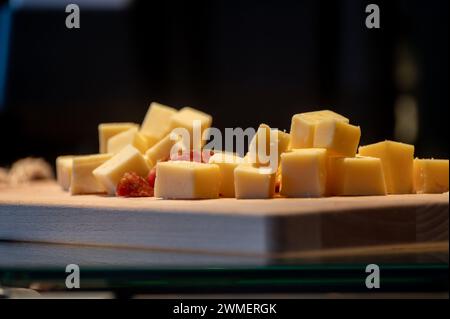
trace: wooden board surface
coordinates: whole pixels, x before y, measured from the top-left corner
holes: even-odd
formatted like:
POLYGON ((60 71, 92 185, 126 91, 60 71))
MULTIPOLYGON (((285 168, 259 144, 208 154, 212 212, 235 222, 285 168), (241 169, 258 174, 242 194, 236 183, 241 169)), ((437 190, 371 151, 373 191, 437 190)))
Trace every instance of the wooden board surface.
POLYGON ((73 196, 61 191, 56 184, 47 182, 24 186, 10 187, 0 186, 0 240, 6 240, 105 246, 109 247, 178 250, 197 252, 262 255, 269 254, 291 254, 325 250, 448 241, 448 226, 449 194, 427 195, 405 195, 370 197, 352 197, 309 199, 238 200, 228 199, 193 201, 170 201, 151 198, 130 199, 101 196, 73 196))
POLYGON ((373 263, 386 264, 398 263, 405 264, 423 264, 427 263, 438 264, 448 263, 449 257, 448 251, 449 247, 448 242, 385 246, 377 247, 366 247, 332 250, 324 250, 299 253, 293 255, 271 256, 247 256, 243 255, 192 253, 176 251, 176 252, 146 249, 136 249, 95 246, 21 242, 0 242, 0 269, 5 268, 43 268, 48 267, 65 269, 66 265, 75 263, 83 267, 139 267, 150 268, 181 267, 186 268, 219 267, 258 267, 271 265, 328 264, 369 264, 373 263))

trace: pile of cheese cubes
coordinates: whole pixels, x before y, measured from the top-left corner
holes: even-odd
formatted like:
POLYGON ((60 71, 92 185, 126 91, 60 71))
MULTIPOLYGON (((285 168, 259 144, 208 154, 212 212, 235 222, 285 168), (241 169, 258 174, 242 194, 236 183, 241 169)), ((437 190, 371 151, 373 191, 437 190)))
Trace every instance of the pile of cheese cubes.
POLYGON ((443 193, 448 191, 449 160, 414 159, 414 146, 390 141, 359 147, 361 132, 360 128, 351 124, 349 120, 343 116, 328 110, 293 115, 290 134, 275 130, 264 124, 259 127, 250 144, 250 150, 245 157, 216 150, 206 163, 199 161, 170 161, 170 151, 177 141, 171 134, 175 128, 183 128, 192 134, 194 130, 194 121, 199 124, 202 133, 212 126, 212 116, 188 107, 179 110, 156 103, 152 103, 141 126, 133 123, 111 123, 99 125, 99 154, 84 156, 62 156, 57 159, 57 180, 64 190, 70 190, 71 194, 104 194, 115 195, 117 186, 126 173, 132 172, 146 180, 152 170, 156 172, 154 192, 155 197, 166 199, 211 199, 221 197, 235 197, 239 199, 267 199, 276 196, 295 198, 333 196, 359 196, 420 193, 443 193), (272 150, 270 146, 276 144, 276 167, 258 157, 262 146, 268 155, 272 150), (267 143, 261 144, 262 136, 267 143))

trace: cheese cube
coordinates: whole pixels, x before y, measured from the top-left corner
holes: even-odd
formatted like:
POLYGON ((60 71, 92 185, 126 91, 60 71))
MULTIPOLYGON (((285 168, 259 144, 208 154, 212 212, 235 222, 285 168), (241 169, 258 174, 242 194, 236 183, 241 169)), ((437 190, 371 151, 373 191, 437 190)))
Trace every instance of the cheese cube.
POLYGON ((128 130, 132 128, 137 128, 140 126, 134 123, 103 123, 98 126, 99 136, 99 152, 102 153, 107 153, 107 143, 110 138, 120 133, 128 130))
POLYGON ((329 158, 328 177, 328 194, 335 196, 361 196, 386 195, 387 191, 385 181, 382 164, 380 158, 364 157, 357 157, 351 158, 339 157, 329 158))
POLYGON ((57 182, 61 187, 63 190, 68 191, 70 188, 71 181, 72 169, 73 160, 74 156, 59 156, 56 160, 56 164, 57 182))
POLYGON ((449 160, 421 159, 414 159, 414 169, 413 178, 414 192, 419 194, 436 193, 444 193, 449 191, 449 160))
POLYGON ((289 149, 291 138, 290 134, 282 131, 277 130, 277 141, 276 141, 278 144, 278 158, 280 159, 282 153, 286 152, 289 149))
POLYGON ((171 119, 178 111, 174 108, 157 103, 153 102, 150 106, 141 127, 140 133, 142 133, 148 139, 149 147, 154 145, 166 136, 170 132, 171 128, 171 119))
POLYGON ((281 195, 288 197, 320 197, 324 196, 326 192, 327 170, 327 151, 324 149, 296 149, 281 155, 281 195))
POLYGON ((248 163, 244 163, 235 168, 234 172, 235 192, 236 199, 266 199, 274 197, 275 188, 276 172, 274 171, 270 173, 263 172, 262 169, 248 163))
POLYGON ((209 158, 209 163, 218 165, 220 172, 220 191, 219 189, 220 196, 224 197, 231 198, 235 197, 234 173, 234 169, 240 164, 243 163, 243 158, 231 153, 226 153, 218 152, 209 158))
POLYGON ((202 139, 202 135, 212 124, 212 118, 210 115, 189 107, 183 108, 176 114, 171 118, 171 130, 178 128, 185 128, 190 135, 190 138, 183 141, 188 149, 196 149, 201 147, 206 142, 202 139), (198 130, 194 131, 194 127, 198 121, 198 130), (195 136, 194 134, 199 134, 195 136))
POLYGON ((110 159, 94 170, 93 174, 96 178, 98 182, 100 182, 107 191, 109 195, 115 195, 117 185, 126 172, 133 172, 142 177, 147 178, 149 171, 149 167, 141 152, 131 145, 128 145, 110 159))
POLYGON ((413 192, 413 172, 414 150, 414 146, 402 143, 390 141, 386 141, 378 143, 359 147, 359 155, 380 158, 382 163, 385 177, 387 190, 388 194, 407 194, 413 192))
POLYGON ((265 166, 272 165, 276 168, 278 165, 280 159, 280 155, 286 151, 289 147, 290 141, 290 134, 277 130, 272 130, 267 124, 261 124, 258 129, 255 135, 250 143, 249 152, 247 155, 248 160, 257 166, 265 166), (271 158, 272 150, 278 152, 274 154, 275 158, 271 158))
POLYGON ((341 121, 330 119, 319 122, 316 126, 314 138, 314 148, 326 148, 330 156, 339 156, 354 157, 357 151, 361 135, 360 127, 354 126, 341 121))
POLYGON ((167 199, 214 199, 219 197, 220 174, 220 170, 218 166, 214 164, 207 164, 195 162, 179 161, 160 162, 156 165, 155 197, 167 199))
POLYGON ((194 126, 194 121, 199 121, 201 126, 201 130, 203 131, 211 126, 212 122, 212 117, 205 113, 190 107, 184 107, 171 118, 171 127, 172 129, 181 127, 186 129, 191 132, 194 126))
POLYGON ((328 110, 319 111, 297 114, 292 117, 290 136, 291 134, 291 142, 290 149, 311 148, 313 147, 316 125, 320 122, 328 119, 332 119, 340 121, 348 124, 349 120, 343 116, 332 111, 328 110))
POLYGON ((106 191, 105 187, 100 183, 96 179, 93 174, 93 171, 112 157, 112 154, 96 154, 98 155, 78 156, 73 158, 72 163, 72 171, 70 189, 72 195, 105 193, 106 191))
POLYGON ((169 134, 148 150, 145 154, 145 158, 147 161, 150 168, 153 168, 157 163, 161 161, 165 161, 169 160, 172 156, 170 155, 176 155, 180 153, 180 152, 184 150, 184 146, 182 143, 176 144, 180 142, 180 137, 174 134, 169 134), (174 152, 174 154, 170 153, 174 152))
POLYGON ((265 157, 269 157, 270 153, 271 133, 271 128, 265 124, 261 124, 252 139, 249 145, 249 151, 247 154, 246 159, 251 163, 257 166, 262 165, 269 165, 269 159, 265 159, 265 157))
POLYGON ((121 151, 124 147, 128 145, 132 145, 138 149, 141 153, 145 153, 149 148, 149 143, 146 137, 140 133, 136 127, 120 133, 110 138, 107 143, 107 152, 111 154, 116 154, 121 151))

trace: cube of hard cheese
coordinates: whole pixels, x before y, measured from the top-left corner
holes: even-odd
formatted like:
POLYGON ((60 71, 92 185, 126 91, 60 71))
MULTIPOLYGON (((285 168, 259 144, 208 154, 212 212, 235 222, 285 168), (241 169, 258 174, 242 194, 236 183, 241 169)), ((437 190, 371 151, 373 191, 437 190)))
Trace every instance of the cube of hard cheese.
POLYGON ((150 106, 141 127, 140 133, 147 137, 149 145, 149 147, 154 145, 166 136, 170 132, 171 128, 171 119, 178 111, 171 107, 154 102, 150 106))
POLYGON ((189 139, 183 137, 185 145, 190 149, 199 148, 204 145, 204 140, 202 139, 202 135, 207 129, 211 127, 212 123, 212 118, 210 115, 189 107, 183 108, 171 118, 171 130, 179 128, 185 129, 190 134, 189 139), (198 123, 198 130, 194 133, 194 129, 195 123, 198 123), (198 134, 196 137, 194 134, 198 134))
POLYGON ((172 156, 170 155, 175 155, 184 150, 183 146, 182 144, 176 145, 180 140, 179 137, 173 134, 169 134, 149 149, 147 151, 145 154, 146 159, 150 168, 153 168, 157 163, 161 161, 165 161, 169 160, 172 156), (173 150, 174 154, 170 154, 173 150))
POLYGON ((171 161, 167 162, 161 162, 156 165, 155 197, 167 199, 213 199, 219 197, 220 174, 220 170, 217 165, 183 161, 171 161))
POLYGON ((226 153, 218 152, 209 158, 209 163, 218 165, 220 169, 220 190, 219 192, 221 197, 231 198, 235 197, 234 173, 234 169, 240 164, 243 163, 243 158, 240 157, 232 153, 226 153))
POLYGON ((110 195, 115 195, 117 185, 126 172, 133 172, 142 177, 147 178, 149 171, 149 167, 141 152, 131 145, 128 145, 110 159, 94 170, 93 174, 96 178, 98 182, 100 182, 110 195))
POLYGON ((102 153, 107 153, 107 143, 110 138, 120 133, 128 130, 132 128, 138 128, 139 126, 138 124, 132 123, 103 123, 98 126, 99 136, 99 152, 102 153))
POLYGON ((402 143, 390 141, 385 141, 379 143, 363 146, 359 148, 359 155, 380 158, 382 163, 385 177, 387 190, 388 194, 407 194, 412 192, 413 188, 413 172, 414 150, 414 146, 402 143))
POLYGON ((330 156, 341 156, 354 157, 357 151, 361 135, 360 127, 354 126, 341 121, 331 119, 327 119, 318 123, 315 130, 314 142, 313 144, 315 148, 326 148, 330 156))
POLYGON ((271 129, 267 124, 261 124, 258 129, 255 135, 250 143, 249 152, 247 157, 249 161, 250 161, 257 166, 266 166, 274 163, 269 162, 272 161, 277 160, 275 167, 277 167, 280 159, 280 155, 285 152, 288 148, 290 143, 290 134, 277 130, 271 129), (272 150, 276 150, 275 158, 271 158, 272 150))
POLYGON ((434 193, 444 193, 449 191, 449 160, 421 159, 414 159, 414 169, 413 178, 414 192, 421 194, 434 193))
POLYGON ((93 171, 112 157, 112 154, 96 154, 98 155, 78 156, 73 158, 72 163, 72 171, 70 189, 72 195, 89 194, 105 193, 106 191, 105 187, 100 183, 96 179, 93 174, 93 171))
POLYGON ((326 192, 327 170, 327 151, 324 149, 296 149, 281 155, 281 195, 288 197, 320 197, 324 196, 326 192))
POLYGON ((339 157, 329 158, 328 175, 328 194, 335 196, 361 196, 386 195, 387 191, 385 181, 382 164, 380 158, 364 157, 357 157, 351 158, 339 157))
POLYGON ((246 163, 244 163, 235 168, 234 172, 235 192, 236 199, 267 199, 273 197, 275 190, 276 172, 268 173, 264 173, 259 167, 246 163))
POLYGON ((56 165, 57 181, 63 190, 68 191, 70 188, 71 181, 72 169, 73 160, 74 156, 59 156, 56 160, 56 165))
POLYGON ((210 127, 212 123, 212 118, 210 115, 190 107, 184 107, 171 118, 171 129, 182 127, 180 128, 185 128, 191 132, 194 126, 194 121, 198 121, 201 126, 202 131, 210 127))
POLYGON ((149 142, 145 136, 138 132, 138 129, 135 127, 123 132, 122 132, 110 138, 107 143, 107 152, 111 154, 116 154, 121 151, 124 147, 128 145, 132 145, 138 149, 141 153, 145 153, 149 148, 149 142))
POLYGON ((329 110, 323 110, 319 111, 297 114, 292 117, 290 136, 291 134, 291 143, 290 148, 292 149, 309 148, 313 147, 316 125, 320 122, 328 119, 332 119, 340 121, 348 124, 350 120, 341 115, 329 110))

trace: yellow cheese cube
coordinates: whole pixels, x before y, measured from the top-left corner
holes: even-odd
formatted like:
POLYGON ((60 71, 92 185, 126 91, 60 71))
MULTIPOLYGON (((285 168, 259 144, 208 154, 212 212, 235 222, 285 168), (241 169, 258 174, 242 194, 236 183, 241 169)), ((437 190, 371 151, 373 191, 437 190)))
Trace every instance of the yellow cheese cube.
POLYGON ((210 115, 189 107, 183 108, 176 114, 171 118, 171 130, 175 129, 180 128, 186 129, 190 136, 189 140, 185 139, 184 143, 190 149, 198 149, 203 146, 205 141, 202 139, 202 135, 207 129, 211 127, 212 123, 212 118, 210 115), (198 132, 198 136, 194 136, 194 125, 197 125, 198 122, 198 132))
POLYGON ((327 172, 327 151, 324 149, 296 149, 281 155, 281 195, 288 197, 320 197, 324 196, 326 192, 327 172))
POLYGON ((74 156, 59 156, 56 160, 56 166, 57 180, 58 184, 62 187, 63 190, 68 191, 70 188, 71 181, 72 169, 73 160, 74 156))
POLYGON ((247 163, 244 163, 235 168, 234 172, 235 192, 236 199, 264 199, 273 198, 275 190, 276 172, 272 170, 272 173, 266 173, 263 169, 247 163))
POLYGON ((354 157, 357 151, 361 135, 360 127, 354 126, 341 121, 330 119, 319 122, 316 126, 313 146, 316 148, 326 148, 330 156, 341 156, 354 157))
POLYGON ((265 159, 265 157, 269 157, 270 153, 271 132, 271 128, 265 124, 261 124, 252 139, 249 145, 249 151, 246 156, 246 159, 257 166, 260 165, 269 165, 269 159, 265 159))
POLYGON ((72 171, 70 189, 72 195, 105 193, 106 191, 102 184, 97 181, 93 174, 93 171, 111 158, 112 154, 96 154, 98 155, 78 156, 73 158, 72 163, 72 171))
POLYGON ((449 160, 421 159, 414 159, 414 170, 413 179, 414 191, 419 194, 436 193, 444 193, 449 191, 449 160))
POLYGON ((267 166, 272 164, 276 168, 278 165, 280 159, 280 155, 286 151, 289 147, 290 141, 290 134, 277 130, 272 130, 269 126, 265 124, 261 124, 258 129, 255 135, 250 143, 249 152, 247 155, 248 160, 257 166, 267 166), (272 150, 276 151, 275 158, 271 158, 272 150), (272 163, 276 160, 276 163, 272 163))
POLYGON ((297 114, 292 117, 290 136, 291 134, 291 143, 290 148, 292 149, 309 148, 313 147, 315 131, 316 125, 320 122, 328 119, 332 119, 336 120, 341 121, 348 124, 349 120, 343 116, 332 111, 328 110, 319 111, 297 114))
POLYGON ((291 137, 290 134, 282 131, 277 130, 277 134, 278 152, 278 156, 280 160, 280 158, 282 153, 286 152, 289 149, 291 137))
POLYGON ((382 164, 380 158, 364 157, 357 157, 351 158, 339 157, 329 158, 328 175, 328 194, 335 196, 361 196, 386 195, 387 191, 385 181, 382 164))
POLYGON ((134 123, 103 123, 98 126, 99 136, 99 152, 102 153, 107 153, 107 143, 110 138, 120 133, 128 130, 132 128, 137 128, 140 126, 134 123))
POLYGON ((407 194, 412 192, 413 188, 413 170, 414 150, 414 146, 402 143, 390 141, 385 141, 379 143, 363 146, 359 148, 359 155, 380 158, 382 162, 386 183, 387 190, 388 194, 407 194))
POLYGON ((220 174, 220 170, 217 165, 183 161, 161 162, 156 165, 155 197, 167 199, 214 199, 219 197, 220 174))
POLYGON ((142 177, 147 178, 149 171, 149 167, 141 152, 131 145, 128 145, 106 162, 94 170, 93 174, 96 178, 103 186, 107 190, 108 194, 113 195, 115 194, 117 185, 126 172, 133 172, 142 177))
POLYGON ((231 153, 225 153, 219 152, 211 156, 208 163, 218 165, 220 172, 220 196, 224 197, 231 198, 235 197, 234 174, 234 170, 239 164, 243 163, 243 158, 231 153))
POLYGON ((140 133, 147 137, 149 145, 149 147, 157 143, 169 133, 171 129, 171 119, 178 111, 171 107, 154 102, 150 106, 141 127, 140 133))
POLYGON ((141 153, 145 153, 149 148, 149 143, 147 139, 143 134, 139 133, 137 128, 135 127, 123 132, 122 132, 110 138, 107 143, 107 152, 111 154, 116 154, 121 151, 124 147, 128 145, 132 145, 138 149, 141 153))
POLYGON ((146 159, 150 168, 153 168, 157 163, 161 161, 165 161, 169 160, 172 156, 170 155, 176 155, 180 153, 180 152, 184 150, 183 144, 175 145, 180 141, 180 137, 174 134, 169 134, 156 144, 146 151, 145 156, 146 159), (171 154, 172 151, 175 154, 171 154))
POLYGON ((212 117, 205 113, 190 107, 184 107, 171 118, 171 129, 178 128, 185 128, 191 132, 194 126, 194 121, 199 121, 200 126, 202 131, 208 128, 212 125, 212 117))

